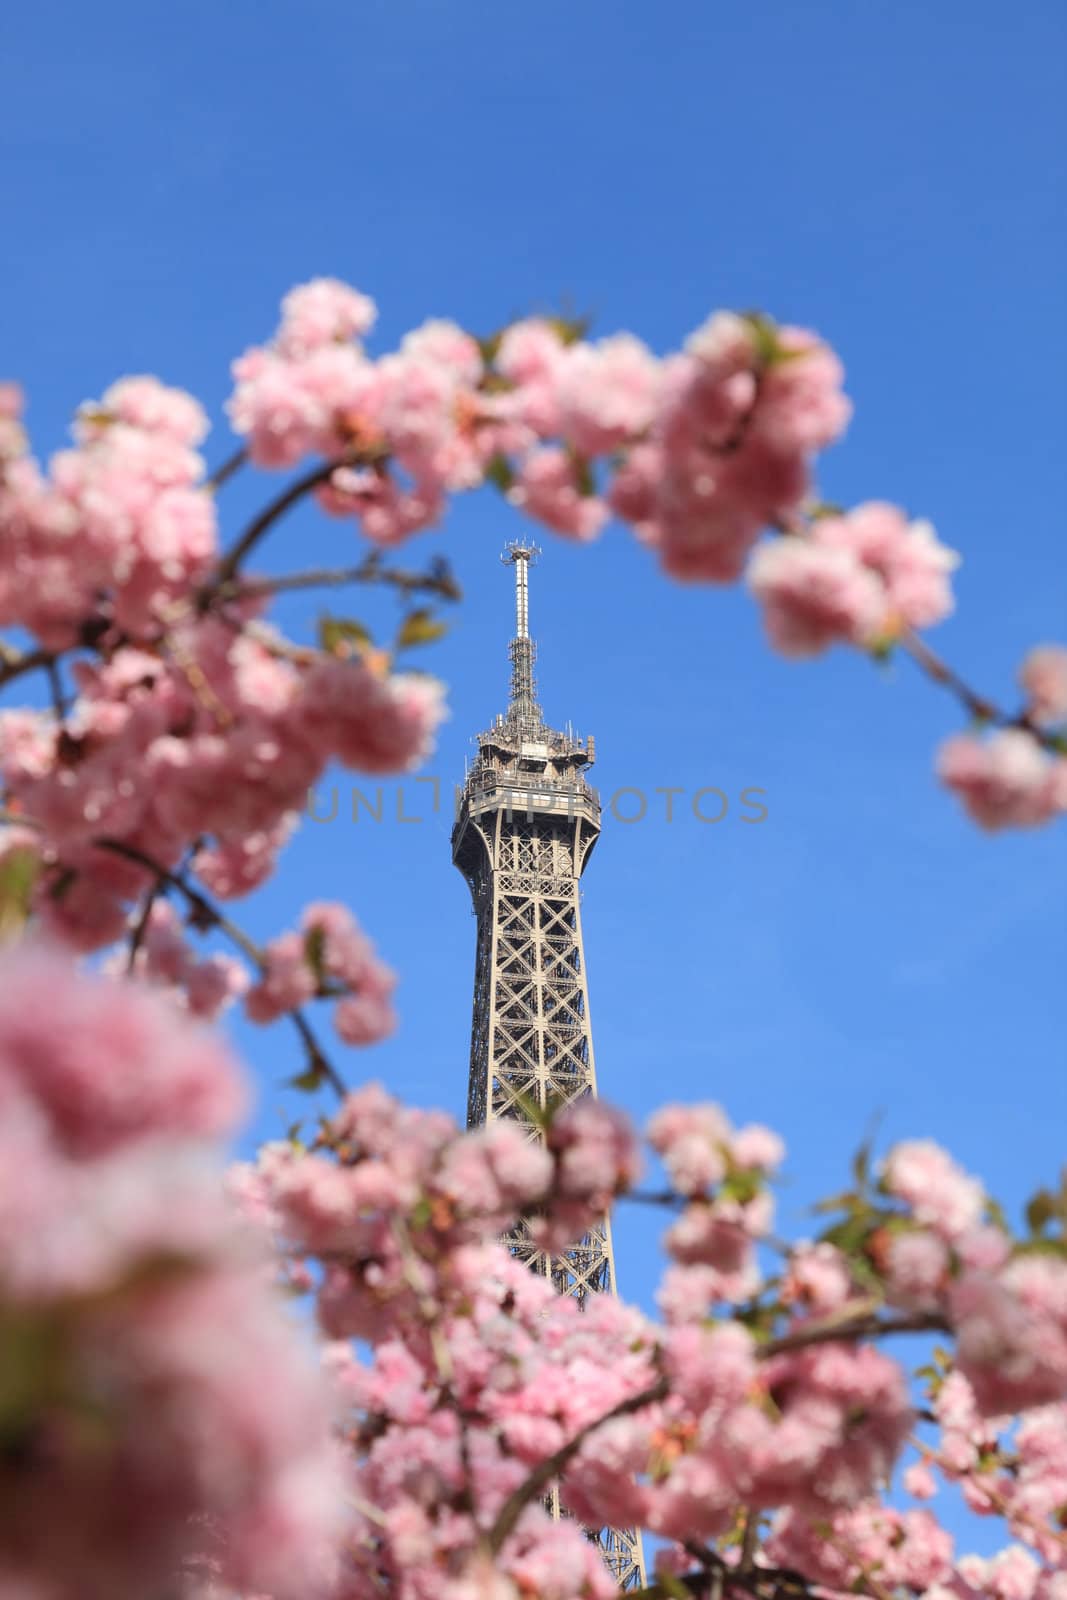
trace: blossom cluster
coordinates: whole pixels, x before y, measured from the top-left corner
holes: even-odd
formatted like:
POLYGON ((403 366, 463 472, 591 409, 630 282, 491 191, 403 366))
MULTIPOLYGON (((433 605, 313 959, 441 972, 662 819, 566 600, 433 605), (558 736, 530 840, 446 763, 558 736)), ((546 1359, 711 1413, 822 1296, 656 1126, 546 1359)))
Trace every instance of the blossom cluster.
POLYGON ((87 981, 57 952, 31 947, 4 958, 0 980, 0 1332, 5 1377, 0 1393, 0 1590, 21 1596, 120 1600, 172 1592, 183 1569, 278 1595, 304 1595, 307 1580, 327 1586, 341 1523, 343 1477, 328 1433, 327 1389, 269 1286, 262 1251, 239 1231, 223 1196, 217 1141, 244 1107, 243 1085, 222 1043, 132 986, 87 981))
MULTIPOLYGON (((641 1179, 642 1143, 621 1113, 590 1098, 465 1133, 444 1113, 407 1109, 375 1085, 353 1092, 305 1148, 296 1134, 231 1175, 230 1192, 276 1247, 288 1290, 313 1294, 332 1405, 276 1303, 264 1261, 226 1204, 210 1142, 232 1125, 243 1095, 230 1059, 213 1037, 134 985, 77 977, 67 957, 32 944, 5 959, 0 992, 0 1330, 16 1360, 0 1401, 5 1440, 0 1580, 30 1597, 158 1592, 219 1593, 218 1584, 279 1595, 408 1600, 610 1600, 616 1582, 580 1526, 645 1529, 667 1542, 656 1558, 663 1581, 692 1567, 694 1549, 746 1594, 759 1573, 798 1572, 814 1592, 1059 1600, 1067 1559, 1061 1512, 1067 1496, 1067 1258, 1045 1233, 1014 1240, 977 1182, 928 1140, 900 1144, 845 1197, 821 1238, 788 1246, 773 1239, 773 1176, 785 1154, 779 1138, 759 1124, 736 1128, 716 1105, 664 1106, 645 1130, 673 1206, 659 1322, 608 1294, 559 1295, 553 1274, 641 1179), (942 1479, 959 1485, 975 1512, 1003 1517, 1014 1542, 993 1558, 960 1555, 928 1509, 897 1510, 882 1497, 920 1428, 904 1487, 928 1501, 942 1479), (948 1342, 927 1375, 930 1423, 921 1422, 907 1370, 882 1340, 937 1329, 948 1342), (740 1512, 758 1535, 737 1572, 740 1512), (522 1218, 529 1262, 505 1246, 522 1218), (555 1495, 574 1521, 551 1515, 555 1495)), ((371 957, 360 933, 333 905, 309 911, 300 957, 323 982, 356 983, 371 957)), ((156 913, 137 956, 165 988, 188 955, 172 922, 156 913)), ((1032 1214, 1039 1230, 1061 1202, 1047 1194, 1032 1214)))
POLYGON ((216 565, 213 499, 198 482, 202 466, 192 449, 204 426, 194 401, 147 378, 119 382, 78 421, 78 447, 55 458, 47 480, 24 455, 8 461, 0 478, 0 619, 28 629, 52 652, 71 649, 74 697, 45 711, 13 710, 0 714, 0 777, 6 804, 23 826, 4 848, 32 849, 40 860, 33 908, 52 934, 87 952, 122 937, 130 907, 184 859, 204 887, 223 899, 247 893, 266 878, 312 787, 330 760, 372 772, 403 771, 423 760, 444 712, 441 686, 428 676, 390 671, 388 660, 367 653, 296 650, 256 615, 262 604, 207 605, 202 588, 216 565), (211 529, 190 556, 192 524, 211 529))
POLYGON ((299 932, 286 933, 271 941, 264 950, 262 976, 246 995, 245 1008, 251 1021, 267 1023, 320 995, 340 996, 333 1013, 336 1030, 345 1043, 363 1045, 380 1041, 392 1032, 396 1022, 390 999, 396 976, 375 956, 372 944, 345 907, 334 903, 319 903, 306 907, 299 932))
MULTIPOLYGON (((312 1289, 355 1450, 357 1525, 347 1545, 346 1594, 371 1597, 382 1574, 397 1597, 482 1595, 474 1576, 488 1547, 501 1596, 535 1592, 552 1600, 614 1592, 568 1524, 553 1523, 541 1501, 553 1479, 564 1506, 587 1527, 639 1527, 676 1542, 659 1560, 684 1571, 696 1544, 720 1549, 727 1564, 739 1507, 773 1519, 760 1562, 794 1569, 834 1593, 872 1574, 886 1592, 924 1593, 974 1580, 974 1560, 954 1561, 953 1540, 927 1511, 895 1512, 881 1498, 918 1420, 905 1368, 876 1344, 883 1331, 936 1328, 956 1342, 935 1449, 964 1476, 973 1462, 959 1454, 960 1411, 947 1403, 953 1384, 968 1397, 966 1427, 979 1439, 1020 1410, 1031 1463, 1056 1455, 1067 1393, 1067 1261, 1017 1245, 989 1216, 985 1191, 937 1146, 921 1141, 893 1148, 867 1198, 853 1197, 847 1250, 827 1235, 789 1250, 778 1283, 762 1274, 756 1249, 773 1222, 769 1177, 784 1155, 778 1136, 758 1125, 735 1130, 717 1106, 666 1106, 646 1130, 670 1180, 680 1215, 667 1231, 662 1325, 609 1297, 562 1298, 552 1288, 553 1261, 579 1245, 613 1196, 631 1192, 640 1171, 638 1142, 615 1111, 582 1100, 548 1117, 542 1140, 509 1121, 463 1134, 441 1113, 406 1110, 377 1087, 353 1093, 307 1151, 293 1144, 268 1147, 237 1184, 247 1204, 279 1240, 294 1278, 312 1289), (542 1229, 532 1272, 488 1236, 507 1234, 520 1214, 542 1229), (558 1467, 528 1488, 547 1460, 558 1467), (580 1198, 569 1175, 586 1178, 580 1198), (351 1340, 371 1347, 361 1360, 351 1340)), ((1034 1511, 1051 1531, 1060 1480, 1015 1466, 1013 1534, 1032 1548, 1034 1578, 1061 1570, 1063 1539, 1041 1534, 1034 1511)), ((909 1471, 913 1492, 924 1494, 932 1458, 929 1450, 909 1471)))

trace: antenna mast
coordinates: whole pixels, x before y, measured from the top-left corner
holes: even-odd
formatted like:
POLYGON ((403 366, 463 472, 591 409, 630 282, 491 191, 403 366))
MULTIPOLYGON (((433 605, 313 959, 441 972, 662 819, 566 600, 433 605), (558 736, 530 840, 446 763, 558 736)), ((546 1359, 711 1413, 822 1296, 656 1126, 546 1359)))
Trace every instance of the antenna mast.
POLYGON ((533 671, 535 647, 529 633, 529 568, 541 554, 537 546, 512 542, 501 556, 502 563, 515 566, 516 614, 516 635, 509 648, 512 669, 511 694, 507 720, 517 727, 520 737, 539 739, 543 725, 542 713, 536 702, 533 671))

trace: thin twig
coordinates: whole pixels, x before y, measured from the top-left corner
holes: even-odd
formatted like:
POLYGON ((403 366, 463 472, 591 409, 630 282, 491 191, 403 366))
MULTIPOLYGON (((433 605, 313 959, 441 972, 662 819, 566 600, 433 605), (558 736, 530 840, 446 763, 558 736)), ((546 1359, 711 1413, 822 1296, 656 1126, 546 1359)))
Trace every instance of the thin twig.
POLYGON ((134 973, 137 957, 144 940, 155 903, 164 891, 164 883, 157 877, 147 892, 136 924, 133 929, 130 937, 126 968, 127 977, 134 973))
MULTIPOLYGON (((261 974, 267 970, 264 951, 197 886, 190 883, 183 873, 170 870, 136 847, 119 840, 96 839, 93 845, 137 864, 156 875, 158 881, 173 888, 183 896, 195 922, 205 929, 216 928, 238 949, 261 974)), ((312 1070, 328 1081, 341 1100, 347 1096, 347 1086, 328 1058, 305 1014, 298 1007, 286 1013, 303 1043, 312 1070)))
POLYGON ((214 579, 202 591, 202 601, 208 601, 235 576, 244 560, 260 540, 283 515, 314 489, 328 481, 339 468, 359 464, 363 458, 354 453, 318 465, 292 483, 265 507, 252 521, 228 553, 223 557, 214 579))
POLYGON ((448 600, 463 598, 449 571, 421 573, 381 567, 373 554, 357 566, 337 569, 314 569, 272 577, 266 576, 228 582, 219 589, 217 598, 224 601, 246 596, 268 595, 320 587, 340 587, 351 583, 391 585, 405 592, 426 591, 448 600))
POLYGON ((759 1347, 757 1354, 763 1359, 823 1343, 862 1338, 881 1338, 899 1334, 926 1332, 952 1332, 951 1327, 943 1316, 937 1313, 919 1312, 895 1317, 881 1318, 871 1312, 845 1319, 833 1316, 800 1326, 791 1333, 768 1341, 759 1347))
POLYGON ((644 1390, 625 1398, 607 1412, 580 1430, 569 1442, 536 1466, 505 1502, 488 1536, 488 1548, 493 1555, 497 1554, 515 1527, 525 1507, 538 1497, 551 1481, 563 1471, 589 1437, 609 1422, 631 1414, 666 1397, 669 1392, 669 1381, 664 1375, 644 1390))
POLYGON ((21 653, 5 645, 0 642, 0 689, 26 673, 41 668, 48 669, 57 658, 54 652, 42 649, 21 653))
POLYGON ((230 456, 224 460, 206 480, 206 487, 216 491, 225 485, 248 460, 248 450, 242 446, 230 456))

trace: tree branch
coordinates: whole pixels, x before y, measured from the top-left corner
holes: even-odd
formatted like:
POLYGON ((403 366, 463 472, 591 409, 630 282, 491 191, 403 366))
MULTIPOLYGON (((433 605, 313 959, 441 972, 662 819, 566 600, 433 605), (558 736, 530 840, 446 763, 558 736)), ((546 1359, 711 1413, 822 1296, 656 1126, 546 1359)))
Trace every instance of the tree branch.
MULTIPOLYGON (((92 841, 94 846, 126 859, 155 874, 158 885, 168 885, 183 896, 196 924, 205 929, 216 928, 245 956, 261 975, 267 970, 264 952, 241 928, 224 914, 199 887, 190 883, 183 873, 170 870, 136 847, 119 840, 99 839, 92 841)), ((327 1056, 306 1016, 299 1007, 287 1012, 302 1042, 312 1069, 328 1081, 340 1099, 347 1097, 347 1086, 327 1056)))
POLYGON ((214 579, 207 584, 202 592, 202 603, 213 598, 217 591, 235 576, 244 560, 260 540, 283 515, 314 489, 327 481, 339 468, 357 464, 361 457, 353 454, 320 464, 296 480, 270 502, 251 522, 232 548, 223 558, 214 579))
POLYGON ((206 480, 205 488, 216 491, 225 485, 248 460, 248 450, 242 446, 222 462, 206 480))
POLYGON ((631 1414, 666 1397, 669 1392, 668 1380, 664 1375, 644 1390, 628 1397, 582 1429, 569 1442, 536 1466, 503 1505, 488 1536, 489 1551, 495 1556, 515 1527, 522 1512, 565 1468, 592 1434, 611 1421, 631 1414))
POLYGON ((758 1348, 758 1357, 764 1359, 823 1343, 862 1338, 881 1338, 898 1334, 928 1332, 951 1333, 951 1327, 942 1315, 932 1312, 919 1312, 893 1317, 880 1318, 875 1312, 866 1311, 848 1318, 833 1315, 802 1326, 790 1333, 768 1341, 758 1348))

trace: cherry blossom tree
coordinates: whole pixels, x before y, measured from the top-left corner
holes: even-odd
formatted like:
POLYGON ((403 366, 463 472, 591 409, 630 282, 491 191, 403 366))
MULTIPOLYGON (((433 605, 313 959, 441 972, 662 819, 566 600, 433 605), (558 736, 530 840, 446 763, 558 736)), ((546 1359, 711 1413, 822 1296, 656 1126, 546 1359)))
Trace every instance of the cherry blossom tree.
POLYGON ((612 516, 628 524, 675 580, 748 585, 775 650, 799 659, 839 646, 878 656, 900 651, 957 700, 966 722, 936 753, 936 772, 982 829, 1036 826, 1067 810, 1067 650, 1040 644, 1022 662, 1014 705, 979 694, 932 649, 925 632, 951 612, 954 556, 926 522, 875 501, 847 510, 818 501, 813 459, 841 436, 850 414, 839 358, 814 333, 721 311, 664 359, 627 333, 592 342, 577 323, 532 317, 481 339, 448 322, 429 322, 378 358, 363 346, 376 312, 366 295, 321 279, 288 294, 274 340, 238 358, 229 413, 241 447, 210 474, 199 452, 208 422, 196 399, 148 377, 123 378, 75 416, 74 443, 43 468, 30 455, 14 385, 0 396, 0 689, 40 676, 47 706, 0 710, 0 930, 7 937, 0 1018, 0 1594, 21 1600, 333 1595, 345 1600, 609 1600, 615 1585, 581 1525, 640 1527, 652 1535, 646 1598, 845 1596, 1067 1600, 1067 1190, 1039 1190, 1015 1229, 978 1180, 925 1140, 855 1159, 851 1185, 823 1206, 814 1238, 777 1236, 772 1195, 784 1148, 767 1127, 734 1127, 718 1106, 664 1106, 639 1136, 622 1114, 598 1101, 546 1108, 537 1142, 509 1123, 463 1132, 445 1114, 405 1109, 319 1037, 307 1005, 326 1000, 342 1047, 370 1046, 393 1028, 393 976, 347 909, 321 900, 261 947, 230 913, 273 872, 310 789, 331 761, 364 773, 406 772, 426 758, 445 707, 441 684, 397 660, 441 633, 439 610, 459 597, 446 562, 399 566, 389 552, 435 522, 451 495, 486 484, 560 536, 590 542, 612 516), (522 1216, 548 1251, 564 1250, 616 1204, 659 1206, 666 1220, 658 1321, 611 1297, 560 1299, 495 1241, 522 1216), (315 1137, 274 1144, 223 1180, 221 1142, 242 1111, 242 1078, 211 1025, 237 1001, 254 1023, 288 1022, 303 1054, 299 1085, 326 1101, 315 1137), (396 639, 382 646, 355 623, 328 619, 316 641, 288 638, 270 618, 273 598, 287 589, 388 584, 407 602, 396 639), (366 540, 357 566, 257 576, 254 557, 305 497, 366 540), (929 1505, 948 1486, 1005 1527, 1002 1553, 986 1560, 960 1551, 929 1505), (291 475, 232 541, 218 533, 227 482, 252 470, 291 475))

